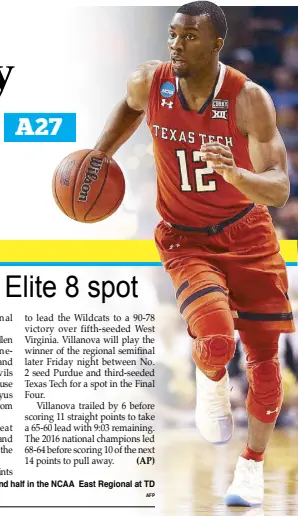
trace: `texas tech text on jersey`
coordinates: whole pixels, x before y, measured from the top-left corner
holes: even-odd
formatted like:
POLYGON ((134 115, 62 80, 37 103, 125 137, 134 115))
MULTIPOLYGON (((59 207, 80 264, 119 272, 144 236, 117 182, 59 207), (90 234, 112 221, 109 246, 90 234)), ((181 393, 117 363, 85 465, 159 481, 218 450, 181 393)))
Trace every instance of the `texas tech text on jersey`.
POLYGON ((185 131, 177 129, 160 126, 156 124, 152 124, 153 131, 152 133, 153 137, 160 138, 164 140, 168 140, 178 142, 182 142, 192 144, 196 144, 200 147, 205 144, 210 143, 221 143, 228 146, 233 147, 233 137, 217 135, 209 135, 201 133, 196 133, 192 131, 185 132, 185 131))

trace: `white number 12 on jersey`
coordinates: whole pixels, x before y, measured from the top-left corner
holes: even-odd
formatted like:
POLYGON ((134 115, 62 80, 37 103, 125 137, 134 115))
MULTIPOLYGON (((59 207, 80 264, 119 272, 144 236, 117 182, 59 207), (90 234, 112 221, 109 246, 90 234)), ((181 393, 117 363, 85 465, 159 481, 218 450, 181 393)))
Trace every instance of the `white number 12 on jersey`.
MULTIPOLYGON (((214 169, 207 167, 205 168, 196 168, 194 169, 196 188, 196 192, 213 192, 217 190, 217 185, 216 180, 210 180, 204 184, 203 180, 204 176, 209 175, 214 173, 214 169)), ((180 185, 181 191, 185 192, 189 192, 193 190, 191 185, 189 181, 189 172, 187 162, 187 154, 186 150, 176 150, 175 152, 178 159, 181 183, 180 185)), ((192 153, 192 162, 202 162, 201 156, 201 152, 194 150, 192 153)))

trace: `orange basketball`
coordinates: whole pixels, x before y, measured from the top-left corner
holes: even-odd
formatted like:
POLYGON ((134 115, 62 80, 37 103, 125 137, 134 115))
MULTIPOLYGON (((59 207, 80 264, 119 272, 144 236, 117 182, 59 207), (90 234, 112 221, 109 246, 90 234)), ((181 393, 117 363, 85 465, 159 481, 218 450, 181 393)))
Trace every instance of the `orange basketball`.
POLYGON ((58 207, 69 217, 78 221, 86 223, 92 223, 105 219, 113 214, 120 205, 123 199, 125 191, 125 181, 122 171, 114 160, 107 157, 103 152, 87 149, 72 153, 62 160, 55 171, 52 184, 53 194, 58 207))

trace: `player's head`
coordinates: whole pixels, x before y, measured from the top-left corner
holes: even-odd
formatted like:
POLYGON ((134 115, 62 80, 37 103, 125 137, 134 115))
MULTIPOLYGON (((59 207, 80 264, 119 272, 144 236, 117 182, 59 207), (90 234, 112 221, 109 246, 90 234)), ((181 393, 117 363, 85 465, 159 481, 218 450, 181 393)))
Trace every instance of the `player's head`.
POLYGON ((225 16, 221 8, 212 2, 206 1, 195 1, 184 5, 177 10, 170 24, 168 44, 174 71, 180 77, 194 76, 199 75, 200 71, 213 62, 218 59, 218 55, 223 45, 227 30, 227 24, 225 16))

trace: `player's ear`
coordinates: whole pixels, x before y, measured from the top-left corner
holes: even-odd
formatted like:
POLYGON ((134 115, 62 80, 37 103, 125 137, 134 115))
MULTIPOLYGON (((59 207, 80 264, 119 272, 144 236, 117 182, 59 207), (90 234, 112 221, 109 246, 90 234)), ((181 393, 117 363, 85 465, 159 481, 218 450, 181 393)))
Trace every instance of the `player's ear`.
POLYGON ((222 48, 224 44, 224 42, 223 38, 217 38, 215 42, 214 49, 213 48, 214 52, 215 52, 219 53, 222 48))

